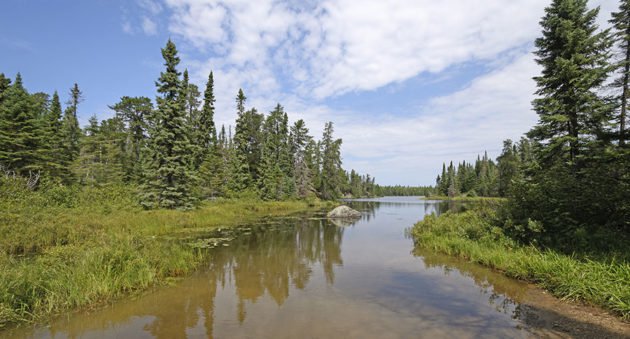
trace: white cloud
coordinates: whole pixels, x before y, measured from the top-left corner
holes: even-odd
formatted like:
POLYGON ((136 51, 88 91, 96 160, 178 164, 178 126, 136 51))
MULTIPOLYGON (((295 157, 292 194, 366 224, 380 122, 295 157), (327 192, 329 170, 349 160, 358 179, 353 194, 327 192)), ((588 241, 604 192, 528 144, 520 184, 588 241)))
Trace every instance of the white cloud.
POLYGON ((130 22, 125 20, 124 22, 123 20, 122 27, 121 25, 123 31, 128 34, 133 34, 133 30, 132 26, 130 22))
MULTIPOLYGON (((214 70, 218 123, 234 123, 234 99, 238 88, 245 88, 250 104, 265 112, 279 102, 283 103, 293 119, 304 118, 318 137, 325 121, 334 120, 338 136, 344 139, 345 167, 371 173, 382 183, 402 183, 431 184, 443 161, 471 160, 486 149, 495 157, 504 138, 517 138, 535 123, 536 115, 529 109, 535 87, 531 78, 539 73, 530 51, 523 51, 540 33, 539 21, 550 0, 438 0, 333 0, 311 1, 271 0, 162 0, 168 15, 168 29, 178 40, 187 42, 189 52, 183 59, 192 72, 193 81, 203 86, 210 70, 214 70), (438 81, 447 69, 471 62, 483 64, 490 70, 459 91, 429 100, 416 109, 418 115, 401 117, 395 110, 367 118, 354 111, 334 111, 325 104, 328 99, 351 92, 367 92, 377 95, 388 95, 377 90, 391 84, 405 85, 405 81, 420 75, 430 81, 438 81)), ((603 7, 598 23, 605 27, 611 10, 616 10, 616 0, 597 0, 592 3, 603 7)))
POLYGON ((496 1, 424 0, 360 1, 350 0, 323 1, 312 4, 286 1, 258 0, 255 4, 241 0, 212 1, 188 0, 165 0, 172 11, 170 29, 200 49, 209 50, 221 56, 228 66, 235 68, 248 67, 278 68, 297 89, 296 93, 319 99, 358 90, 372 90, 393 82, 403 81, 423 72, 440 72, 451 65, 475 59, 492 59, 499 53, 528 42, 538 30, 538 21, 546 4, 545 0, 496 1))
POLYGON ((530 106, 535 86, 531 76, 538 73, 538 66, 534 63, 530 53, 521 55, 505 66, 475 80, 466 88, 458 92, 433 99, 419 110, 421 114, 408 118, 375 119, 371 121, 359 120, 339 125, 339 133, 344 139, 344 154, 347 158, 356 160, 346 161, 346 165, 366 171, 390 183, 408 183, 429 184, 440 168, 442 162, 468 160, 472 160, 486 149, 493 157, 501 147, 501 141, 508 138, 517 139, 536 122, 536 116, 530 106))
POLYGON ((147 35, 156 35, 157 33, 157 25, 154 21, 147 17, 143 17, 142 22, 142 28, 143 32, 147 35))

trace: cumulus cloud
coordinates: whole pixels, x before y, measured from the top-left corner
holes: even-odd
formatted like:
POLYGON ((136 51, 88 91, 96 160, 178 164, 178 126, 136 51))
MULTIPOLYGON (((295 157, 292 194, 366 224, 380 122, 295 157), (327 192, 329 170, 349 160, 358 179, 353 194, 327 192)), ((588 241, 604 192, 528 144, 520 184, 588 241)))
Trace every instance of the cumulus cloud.
POLYGON ((455 93, 435 98, 419 109, 419 115, 407 118, 390 118, 341 124, 338 129, 340 135, 344 136, 344 152, 349 166, 363 169, 390 182, 429 184, 441 166, 442 162, 466 160, 471 161, 478 155, 487 150, 491 156, 496 156, 501 146, 501 141, 509 138, 516 139, 525 132, 536 122, 537 117, 531 110, 530 103, 535 86, 531 78, 532 74, 537 74, 539 68, 533 61, 529 53, 524 53, 508 64, 488 74, 476 79, 467 87, 455 93))
POLYGON ((156 35, 157 33, 157 25, 154 21, 147 17, 143 17, 142 22, 142 28, 143 32, 147 35, 156 35))
MULTIPOLYGON (((540 33, 539 21, 549 0, 441 0, 362 0, 298 0, 165 0, 161 2, 139 0, 146 14, 166 13, 168 30, 179 41, 185 42, 186 62, 196 83, 203 85, 210 71, 214 70, 218 123, 232 123, 234 118, 234 98, 238 88, 245 88, 250 104, 266 111, 281 101, 294 119, 304 118, 315 134, 319 134, 325 121, 334 120, 339 135, 344 137, 344 154, 346 165, 375 175, 384 183, 431 183, 442 161, 466 159, 471 160, 486 149, 495 156, 504 138, 517 138, 535 123, 536 117, 529 107, 535 89, 531 78, 540 72, 531 55, 532 42, 540 33), (483 69, 480 76, 453 93, 444 93, 408 110, 417 112, 411 116, 392 111, 384 111, 367 119, 352 109, 343 111, 332 110, 329 100, 351 93, 370 93, 383 96, 388 94, 378 89, 395 84, 403 87, 418 76, 437 82, 459 65, 479 64, 483 69)), ((593 5, 601 5, 600 25, 604 26, 617 2, 613 0, 596 0, 593 5)))

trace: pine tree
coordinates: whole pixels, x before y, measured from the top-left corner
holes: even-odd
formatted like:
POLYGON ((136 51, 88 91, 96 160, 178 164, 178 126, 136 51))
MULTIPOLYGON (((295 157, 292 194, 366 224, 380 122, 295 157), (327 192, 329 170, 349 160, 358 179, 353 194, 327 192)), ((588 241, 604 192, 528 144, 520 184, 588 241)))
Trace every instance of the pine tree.
POLYGON ((530 131, 529 135, 544 144, 544 159, 548 164, 554 160, 565 159, 575 164, 590 138, 602 134, 606 119, 606 108, 597 91, 606 79, 609 71, 607 50, 610 46, 607 31, 596 33, 597 27, 595 22, 599 9, 587 10, 587 0, 553 0, 541 22, 543 36, 535 41, 537 49, 535 53, 537 63, 543 67, 542 75, 534 78, 538 87, 536 94, 540 97, 533 101, 534 109, 539 116, 539 123, 530 131))
POLYGON ((162 55, 165 61, 166 70, 162 72, 156 84, 159 95, 156 100, 158 108, 154 114, 147 159, 144 170, 145 182, 143 186, 142 203, 146 208, 180 208, 185 209, 192 208, 196 201, 191 188, 195 181, 195 177, 190 170, 192 148, 186 128, 186 111, 180 96, 182 92, 177 66, 180 60, 175 45, 170 39, 162 50, 162 55))
POLYGON ((31 97, 23 86, 21 75, 18 73, 13 84, 3 92, 3 100, 0 106, 0 165, 19 174, 27 176, 43 170, 42 160, 45 156, 42 145, 45 134, 44 125, 37 115, 36 109, 31 97))
POLYGON ((618 89, 618 95, 616 96, 619 113, 617 118, 619 126, 618 131, 618 141, 620 146, 624 147, 627 138, 626 125, 628 104, 628 97, 630 93, 630 0, 621 0, 618 12, 612 13, 612 18, 609 22, 613 25, 614 31, 614 37, 621 59, 614 66, 617 77, 613 82, 613 86, 618 89))

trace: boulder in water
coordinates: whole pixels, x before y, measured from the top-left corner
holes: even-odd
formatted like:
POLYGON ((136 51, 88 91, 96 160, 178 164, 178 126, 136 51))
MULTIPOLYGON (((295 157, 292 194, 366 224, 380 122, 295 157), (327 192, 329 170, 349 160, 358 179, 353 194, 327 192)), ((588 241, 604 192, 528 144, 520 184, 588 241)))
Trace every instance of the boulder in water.
POLYGON ((327 216, 329 218, 357 218, 361 217, 361 213, 347 206, 343 205, 337 207, 328 213, 327 216))

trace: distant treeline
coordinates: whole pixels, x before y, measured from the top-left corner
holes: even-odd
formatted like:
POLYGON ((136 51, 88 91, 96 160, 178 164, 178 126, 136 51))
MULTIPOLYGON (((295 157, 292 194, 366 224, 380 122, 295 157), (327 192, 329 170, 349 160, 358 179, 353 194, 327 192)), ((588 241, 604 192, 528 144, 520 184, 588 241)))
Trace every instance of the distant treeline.
POLYGON ((385 186, 377 185, 375 189, 376 196, 428 196, 433 194, 434 188, 430 186, 403 186, 399 185, 391 186, 385 186))
POLYGON ((335 199, 344 195, 361 196, 374 196, 374 178, 353 171, 347 172, 342 168, 341 151, 342 140, 333 136, 333 122, 326 123, 322 138, 318 141, 311 136, 303 120, 298 120, 290 126, 287 113, 279 103, 267 116, 252 108, 246 108, 246 97, 241 89, 236 97, 236 126, 217 129, 214 122, 215 104, 213 72, 209 74, 204 92, 189 82, 188 70, 180 73, 177 68, 180 61, 175 44, 169 40, 162 52, 165 68, 156 83, 158 94, 154 103, 150 98, 125 96, 109 107, 116 113, 113 118, 100 121, 94 115, 84 129, 79 127, 77 114, 83 95, 77 84, 73 85, 64 111, 57 91, 51 96, 45 93, 30 94, 25 87, 19 72, 13 82, 0 73, 0 167, 3 172, 29 178, 30 187, 34 189, 41 184, 104 186, 125 183, 138 188, 140 203, 147 208, 191 208, 204 198, 249 196, 270 200, 316 197, 323 199, 335 199))

